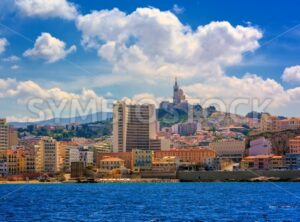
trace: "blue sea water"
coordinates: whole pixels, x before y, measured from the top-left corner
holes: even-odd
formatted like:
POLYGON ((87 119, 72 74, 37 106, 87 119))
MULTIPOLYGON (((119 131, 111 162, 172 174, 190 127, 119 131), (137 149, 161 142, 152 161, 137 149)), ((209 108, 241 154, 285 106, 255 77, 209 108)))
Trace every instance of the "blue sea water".
POLYGON ((117 183, 110 184, 52 184, 20 185, 0 185, 0 221, 300 221, 300 183, 294 183, 135 183, 131 184, 117 183))

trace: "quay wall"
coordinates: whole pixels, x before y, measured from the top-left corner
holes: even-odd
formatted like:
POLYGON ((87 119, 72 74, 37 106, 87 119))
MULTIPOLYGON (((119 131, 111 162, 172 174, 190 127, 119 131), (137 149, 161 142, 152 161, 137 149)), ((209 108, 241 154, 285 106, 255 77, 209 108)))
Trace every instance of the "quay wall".
POLYGON ((179 171, 177 174, 177 178, 181 181, 199 181, 206 182, 213 181, 249 181, 255 178, 262 177, 270 178, 274 178, 278 180, 286 181, 290 181, 299 180, 300 178, 300 170, 296 170, 292 171, 193 171, 195 172, 189 171, 179 171))

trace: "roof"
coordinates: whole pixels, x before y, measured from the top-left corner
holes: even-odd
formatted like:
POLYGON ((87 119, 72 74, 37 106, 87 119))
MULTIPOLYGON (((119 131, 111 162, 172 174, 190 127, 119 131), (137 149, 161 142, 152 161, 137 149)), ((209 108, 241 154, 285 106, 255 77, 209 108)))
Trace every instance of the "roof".
POLYGON ((100 162, 103 161, 125 161, 123 159, 115 157, 107 157, 105 158, 100 160, 100 162))
POLYGON ((275 155, 271 154, 272 155, 263 155, 249 156, 243 158, 243 160, 249 160, 254 159, 252 160, 257 159, 265 159, 270 158, 274 159, 281 158, 283 157, 279 155, 275 155))

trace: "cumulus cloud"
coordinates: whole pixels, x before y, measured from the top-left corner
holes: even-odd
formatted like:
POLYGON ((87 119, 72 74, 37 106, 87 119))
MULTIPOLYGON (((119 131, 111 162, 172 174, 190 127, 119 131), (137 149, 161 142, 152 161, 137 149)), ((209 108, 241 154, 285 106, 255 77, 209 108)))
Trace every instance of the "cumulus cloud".
MULTIPOLYGON (((83 116, 96 113, 102 111, 111 111, 107 100, 103 97, 97 95, 92 89, 82 89, 80 93, 69 92, 65 91, 58 87, 45 88, 35 82, 30 80, 26 81, 17 81, 14 79, 0 79, 0 99, 9 99, 16 102, 21 110, 26 109, 22 112, 24 116, 27 114, 26 120, 36 120, 34 121, 50 119, 54 117, 59 118, 64 117, 83 116)), ((15 114, 9 119, 19 118, 15 114)))
POLYGON ((0 38, 0 54, 1 54, 5 51, 6 47, 8 44, 8 42, 6 38, 0 38))
POLYGON ((73 3, 71 3, 66 0, 15 0, 15 3, 17 7, 24 15, 29 16, 36 16, 45 18, 52 17, 58 17, 69 20, 75 19, 78 13, 76 7, 73 3))
POLYGON ((16 79, 8 78, 6 79, 0 79, 0 96, 1 98, 3 94, 1 93, 3 93, 8 89, 15 86, 17 84, 16 79))
POLYGON ((297 66, 293 66, 285 68, 285 69, 282 76, 283 81, 291 83, 300 83, 300 65, 295 65, 297 66))
POLYGON ((62 59, 63 59, 69 54, 76 51, 76 47, 77 46, 73 45, 68 49, 66 49, 66 44, 62 41, 52 36, 48 33, 42 33, 36 40, 34 46, 34 48, 26 50, 23 55, 27 57, 40 58, 41 58, 47 61, 47 63, 53 63, 62 59))
MULTIPOLYGON (((197 83, 185 86, 184 89, 191 98, 202 102, 206 100, 215 99, 219 99, 226 104, 226 108, 236 101, 241 100, 247 100, 247 111, 252 110, 252 106, 255 101, 258 104, 268 103, 268 111, 274 110, 287 105, 287 104, 295 102, 295 93, 284 89, 279 83, 274 80, 269 78, 265 79, 256 75, 252 74, 247 74, 241 78, 233 77, 229 77, 225 76, 220 78, 216 81, 210 81, 202 83, 197 83)), ((300 95, 297 99, 300 101, 300 95)))
POLYGON ((257 28, 238 26, 234 27, 229 23, 225 21, 221 22, 212 22, 203 26, 199 26, 196 30, 192 30, 189 26, 182 24, 172 12, 168 11, 163 11, 153 8, 137 8, 133 13, 127 14, 117 9, 96 11, 89 14, 79 16, 76 22, 77 27, 82 33, 82 44, 87 47, 96 49, 100 57, 105 59, 113 65, 113 72, 150 76, 151 77, 167 77, 174 76, 191 77, 197 75, 203 77, 207 77, 213 75, 223 75, 223 67, 226 66, 237 64, 241 61, 243 53, 253 51, 259 47, 258 40, 262 37, 262 33, 257 28))
POLYGON ((17 56, 13 55, 6 58, 3 58, 2 61, 7 62, 17 62, 21 59, 17 56))

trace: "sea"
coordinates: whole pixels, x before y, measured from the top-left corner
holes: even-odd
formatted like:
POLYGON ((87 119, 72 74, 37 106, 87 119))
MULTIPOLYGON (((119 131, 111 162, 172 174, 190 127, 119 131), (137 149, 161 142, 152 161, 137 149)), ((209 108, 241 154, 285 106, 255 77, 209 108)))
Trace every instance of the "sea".
POLYGON ((269 182, 253 183, 215 182, 217 183, 108 183, 86 184, 32 184, 0 185, 0 221, 84 221, 131 221, 216 221, 300 221, 300 184, 283 182, 273 183, 269 182))

